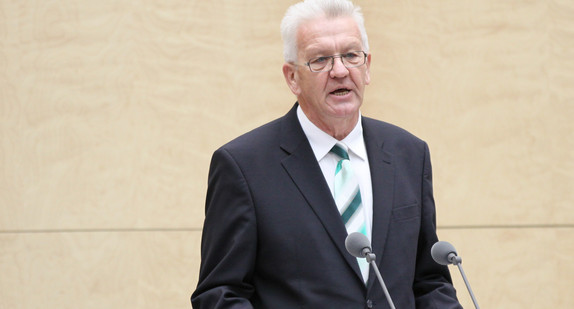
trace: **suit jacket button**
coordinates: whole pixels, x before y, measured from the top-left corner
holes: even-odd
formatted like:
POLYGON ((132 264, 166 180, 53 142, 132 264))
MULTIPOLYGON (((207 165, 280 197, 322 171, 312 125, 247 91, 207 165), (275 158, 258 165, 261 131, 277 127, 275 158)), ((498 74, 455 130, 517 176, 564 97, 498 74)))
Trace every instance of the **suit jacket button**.
POLYGON ((372 300, 368 299, 370 300, 367 300, 366 304, 368 309, 373 308, 373 304, 372 300))

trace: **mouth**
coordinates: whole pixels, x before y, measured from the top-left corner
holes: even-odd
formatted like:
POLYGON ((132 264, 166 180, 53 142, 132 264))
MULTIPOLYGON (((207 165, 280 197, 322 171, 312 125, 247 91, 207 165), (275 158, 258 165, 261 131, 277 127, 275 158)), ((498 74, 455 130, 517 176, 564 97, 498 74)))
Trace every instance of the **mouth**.
POLYGON ((336 96, 344 96, 350 93, 351 90, 344 88, 340 88, 335 90, 331 92, 329 93, 336 96))

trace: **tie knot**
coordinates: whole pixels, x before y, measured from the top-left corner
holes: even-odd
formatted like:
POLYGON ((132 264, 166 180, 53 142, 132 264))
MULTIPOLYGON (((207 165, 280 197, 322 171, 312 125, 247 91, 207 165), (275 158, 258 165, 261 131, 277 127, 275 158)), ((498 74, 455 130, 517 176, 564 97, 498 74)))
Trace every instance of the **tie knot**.
POLYGON ((343 145, 338 143, 333 146, 333 148, 329 151, 337 155, 343 159, 348 160, 349 160, 349 156, 345 145, 343 145))

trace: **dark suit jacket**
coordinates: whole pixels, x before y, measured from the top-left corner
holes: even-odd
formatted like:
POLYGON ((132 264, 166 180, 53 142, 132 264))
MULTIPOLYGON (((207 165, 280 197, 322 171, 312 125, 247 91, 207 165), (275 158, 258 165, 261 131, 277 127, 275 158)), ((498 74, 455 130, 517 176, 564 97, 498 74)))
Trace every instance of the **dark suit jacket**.
MULTIPOLYGON (((344 244, 347 233, 322 172, 297 118, 295 105, 287 115, 250 132, 226 144, 214 153, 210 168, 202 244, 200 276, 198 286, 191 299, 193 308, 384 308, 389 308, 372 268, 367 285, 363 282, 356 259, 346 251, 344 244)), ((435 209, 432 191, 430 158, 426 143, 397 127, 386 123, 363 117, 362 122, 372 178, 373 198, 373 217, 372 246, 381 272, 396 308, 460 308, 447 268, 434 262, 430 254, 431 247, 437 240, 435 228, 435 209)))

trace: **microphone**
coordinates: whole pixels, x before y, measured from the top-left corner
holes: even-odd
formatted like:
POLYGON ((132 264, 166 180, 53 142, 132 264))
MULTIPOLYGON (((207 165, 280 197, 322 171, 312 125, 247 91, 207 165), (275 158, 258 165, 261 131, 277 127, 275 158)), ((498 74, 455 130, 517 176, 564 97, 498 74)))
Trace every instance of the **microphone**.
POLYGON ((457 252, 453 245, 447 242, 443 241, 439 241, 432 246, 431 250, 431 254, 433 258, 438 264, 445 265, 454 264, 458 264, 462 262, 461 258, 457 256, 457 252))
POLYGON ((457 266, 462 276, 466 286, 468 290, 474 305, 476 309, 480 309, 479 308, 477 301, 472 290, 462 267, 462 258, 457 255, 457 252, 453 245, 447 242, 443 241, 439 241, 434 244, 431 249, 431 255, 435 262, 442 265, 446 265, 453 264, 457 266))
POLYGON ((358 258, 368 258, 367 254, 371 253, 370 241, 368 239, 364 234, 355 232, 348 235, 345 241, 345 246, 348 252, 352 255, 358 258))
POLYGON ((362 233, 355 232, 348 235, 345 241, 345 246, 348 252, 353 256, 359 258, 366 258, 367 262, 372 266, 383 289, 383 291, 391 309, 396 309, 389 293, 378 268, 375 261, 377 256, 372 252, 369 239, 362 233))

